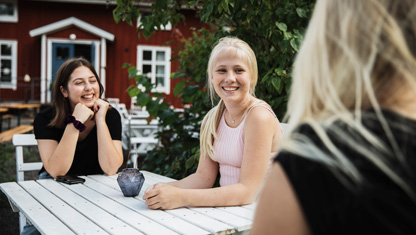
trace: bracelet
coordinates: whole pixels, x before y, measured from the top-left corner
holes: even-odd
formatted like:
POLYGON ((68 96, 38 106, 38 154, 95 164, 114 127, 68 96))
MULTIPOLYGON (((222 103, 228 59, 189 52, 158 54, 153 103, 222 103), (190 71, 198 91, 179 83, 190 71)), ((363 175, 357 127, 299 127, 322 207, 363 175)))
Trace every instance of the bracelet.
POLYGON ((66 125, 70 123, 73 123, 74 127, 80 131, 81 132, 85 130, 86 128, 86 126, 81 122, 75 119, 75 117, 70 114, 69 114, 65 117, 64 122, 66 125))

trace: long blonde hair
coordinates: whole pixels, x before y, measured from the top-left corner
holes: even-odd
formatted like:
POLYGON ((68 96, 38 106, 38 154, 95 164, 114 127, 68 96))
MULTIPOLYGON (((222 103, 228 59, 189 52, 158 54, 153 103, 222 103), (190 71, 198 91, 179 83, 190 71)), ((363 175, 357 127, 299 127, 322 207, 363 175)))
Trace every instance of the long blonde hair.
MULTIPOLYGON (((217 96, 214 88, 212 84, 213 72, 217 57, 223 52, 226 52, 232 50, 237 53, 238 57, 245 61, 248 65, 250 80, 250 85, 249 94, 255 97, 255 88, 258 78, 258 73, 256 57, 254 52, 246 42, 234 37, 225 37, 220 39, 211 52, 208 64, 207 72, 208 76, 207 82, 212 104, 214 105, 214 100, 217 96)), ((217 137, 216 132, 219 123, 223 112, 224 112, 225 106, 221 99, 218 104, 211 109, 206 115, 203 120, 201 127, 200 143, 201 149, 201 154, 208 155, 211 159, 215 160, 213 153, 213 147, 214 141, 217 137)))
POLYGON ((294 75, 286 119, 292 127, 306 122, 315 132, 330 153, 325 153, 306 136, 298 133, 291 133, 281 143, 281 148, 292 153, 319 161, 339 170, 356 182, 361 182, 362 176, 354 165, 341 150, 337 148, 328 135, 329 128, 347 144, 356 147, 356 151, 375 165, 408 193, 414 196, 414 192, 410 188, 395 172, 390 169, 382 155, 396 156, 404 166, 404 157, 380 109, 389 106, 391 101, 399 97, 404 88, 411 88, 416 95, 416 62, 415 58, 416 48, 416 1, 412 0, 318 0, 303 43, 295 62, 294 75), (373 109, 385 132, 393 148, 390 150, 362 124, 362 110, 373 109), (332 124, 336 121, 344 124, 351 130, 353 130, 373 146, 364 146, 341 128, 334 130, 332 124))

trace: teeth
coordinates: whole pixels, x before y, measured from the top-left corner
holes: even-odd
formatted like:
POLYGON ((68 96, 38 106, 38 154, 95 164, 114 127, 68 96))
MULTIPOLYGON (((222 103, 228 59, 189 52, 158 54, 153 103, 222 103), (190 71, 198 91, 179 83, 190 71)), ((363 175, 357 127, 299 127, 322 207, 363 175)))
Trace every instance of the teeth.
POLYGON ((237 88, 233 87, 224 87, 224 90, 229 91, 237 90, 237 88))
POLYGON ((86 96, 82 96, 87 99, 94 97, 93 96, 93 94, 86 96))

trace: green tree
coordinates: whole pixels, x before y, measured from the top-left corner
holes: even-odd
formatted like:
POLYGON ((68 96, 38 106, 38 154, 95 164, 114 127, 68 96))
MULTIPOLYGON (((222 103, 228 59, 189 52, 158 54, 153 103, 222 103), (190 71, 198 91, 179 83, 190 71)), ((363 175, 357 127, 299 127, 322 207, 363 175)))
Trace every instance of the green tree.
MULTIPOLYGON (((161 25, 165 25, 170 22, 174 25, 185 18, 181 10, 183 6, 194 9, 202 21, 208 24, 208 29, 196 30, 191 38, 183 39, 177 58, 179 65, 178 71, 172 74, 172 79, 181 79, 174 89, 174 94, 182 100, 186 108, 181 112, 169 108, 169 104, 163 102, 163 94, 151 93, 152 85, 142 76, 136 76, 137 68, 129 66, 130 77, 136 79, 136 83, 140 84, 146 88, 145 92, 134 87, 130 87, 128 91, 132 97, 137 97, 138 103, 146 106, 150 114, 159 117, 164 130, 158 134, 162 141, 164 147, 155 149, 146 156, 145 165, 146 169, 175 178, 181 178, 195 171, 199 155, 199 138, 200 122, 211 106, 206 89, 206 68, 209 55, 213 45, 218 39, 224 36, 235 36, 247 42, 255 52, 258 60, 259 80, 256 89, 256 95, 270 104, 280 119, 284 116, 291 82, 292 63, 302 41, 304 32, 314 5, 315 0, 198 0, 190 1, 172 0, 168 1, 156 0, 151 9, 152 13, 143 19, 139 36, 150 37, 161 25)), ((130 23, 135 20, 140 13, 134 1, 124 0, 117 0, 117 7, 114 11, 115 22, 124 21, 130 23)))

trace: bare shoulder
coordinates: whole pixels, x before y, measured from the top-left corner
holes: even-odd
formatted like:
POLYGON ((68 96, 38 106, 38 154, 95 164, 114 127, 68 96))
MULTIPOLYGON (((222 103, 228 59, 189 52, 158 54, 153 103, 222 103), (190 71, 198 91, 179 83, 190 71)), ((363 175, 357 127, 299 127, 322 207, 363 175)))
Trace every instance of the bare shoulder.
POLYGON ((277 119, 274 114, 272 109, 266 102, 262 102, 253 106, 247 116, 246 122, 252 123, 265 122, 269 124, 274 123, 278 124, 277 123, 277 119))
POLYGON ((280 164, 273 164, 273 167, 263 189, 257 205, 255 217, 251 234, 255 235, 258 234, 275 234, 278 230, 280 234, 311 234, 308 225, 293 188, 290 182, 280 164))

